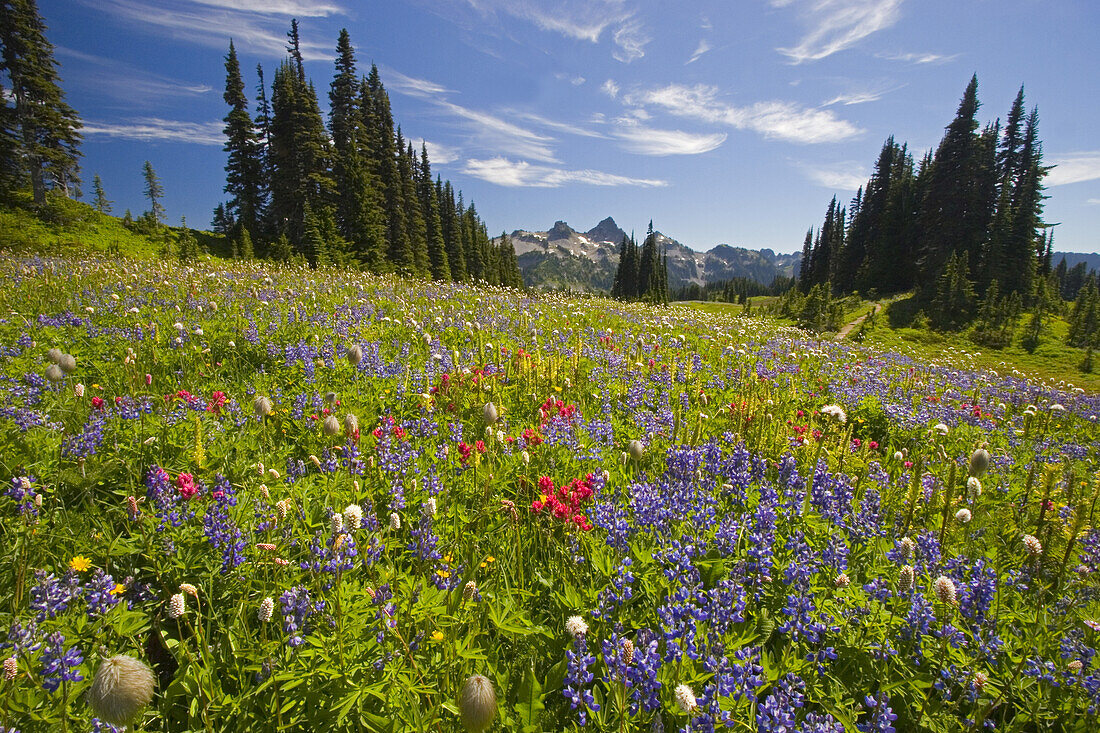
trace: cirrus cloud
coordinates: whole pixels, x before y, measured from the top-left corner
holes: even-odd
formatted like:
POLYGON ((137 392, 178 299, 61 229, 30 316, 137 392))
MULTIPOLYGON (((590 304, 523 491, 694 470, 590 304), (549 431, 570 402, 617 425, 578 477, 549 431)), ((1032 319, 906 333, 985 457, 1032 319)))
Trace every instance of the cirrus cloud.
POLYGON ((489 159, 471 159, 467 161, 463 173, 505 187, 557 188, 569 184, 584 184, 598 186, 624 186, 657 187, 667 186, 667 182, 662 180, 634 178, 593 170, 568 170, 549 166, 535 165, 525 161, 515 161, 502 157, 496 157, 489 159))

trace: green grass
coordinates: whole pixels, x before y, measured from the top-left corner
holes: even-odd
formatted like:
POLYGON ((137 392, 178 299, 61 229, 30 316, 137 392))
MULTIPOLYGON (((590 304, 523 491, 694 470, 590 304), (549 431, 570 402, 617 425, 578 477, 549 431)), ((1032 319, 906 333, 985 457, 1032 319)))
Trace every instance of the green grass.
MULTIPOLYGON (((45 207, 35 210, 29 191, 20 191, 5 201, 0 201, 0 247, 14 253, 58 256, 90 254, 118 255, 138 259, 150 259, 163 252, 165 241, 175 243, 181 229, 162 226, 162 234, 151 236, 126 228, 121 218, 102 214, 89 205, 59 196, 50 196, 45 207)), ((206 232, 191 230, 207 251, 218 256, 229 255, 224 237, 206 232)))

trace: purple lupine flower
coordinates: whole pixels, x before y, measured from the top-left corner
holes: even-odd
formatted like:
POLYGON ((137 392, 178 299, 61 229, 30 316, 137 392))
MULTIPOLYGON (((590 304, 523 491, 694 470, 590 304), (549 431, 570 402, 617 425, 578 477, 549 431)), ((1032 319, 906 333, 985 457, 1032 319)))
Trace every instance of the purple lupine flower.
POLYGON ((298 586, 284 592, 279 599, 284 631, 288 634, 288 645, 295 648, 305 642, 301 634, 308 632, 306 622, 314 612, 315 608, 311 601, 308 589, 303 586, 298 586))
POLYGON ((57 578, 54 574, 48 574, 43 570, 34 571, 38 582, 31 591, 30 608, 34 610, 39 621, 53 618, 67 610, 71 601, 80 596, 83 590, 75 573, 70 572, 61 578, 57 578))
POLYGON ((792 672, 778 681, 764 701, 757 709, 757 722, 758 730, 762 732, 776 732, 794 730, 796 725, 797 710, 804 706, 804 682, 792 672))
POLYGON ((65 637, 59 632, 55 632, 46 637, 40 660, 43 666, 41 671, 43 688, 52 693, 60 686, 63 681, 80 681, 84 679, 77 670, 83 662, 83 657, 79 649, 75 647, 65 648, 65 637))
POLYGON ((643 629, 636 636, 633 664, 627 669, 626 686, 630 688, 631 708, 632 714, 636 714, 639 708, 647 713, 661 708, 660 693, 662 685, 657 676, 661 666, 661 656, 659 652, 659 641, 655 634, 647 629, 643 629))
POLYGON ((878 697, 871 695, 866 696, 863 703, 870 715, 856 726, 861 733, 895 733, 895 729, 891 724, 898 718, 889 706, 889 694, 881 693, 878 697))
POLYGON ((89 619, 105 614, 118 604, 120 599, 114 592, 116 583, 112 576, 97 568, 83 588, 89 619))
POLYGON ((38 513, 37 496, 34 490, 35 476, 16 476, 11 479, 11 487, 5 490, 4 494, 17 502, 19 514, 37 517, 38 513))
POLYGON ((230 482, 223 476, 217 475, 210 493, 212 501, 203 519, 205 536, 214 548, 222 551, 222 572, 233 569, 244 563, 246 559, 244 553, 247 544, 239 528, 229 514, 229 508, 237 504, 235 492, 230 482))
POLYGON ((578 713, 578 721, 581 726, 586 725, 588 710, 597 711, 601 708, 595 701, 591 691, 588 686, 594 680, 594 674, 587 668, 596 661, 594 656, 588 653, 585 635, 576 635, 573 641, 573 649, 567 651, 568 664, 564 682, 563 694, 570 702, 572 710, 581 709, 578 713))

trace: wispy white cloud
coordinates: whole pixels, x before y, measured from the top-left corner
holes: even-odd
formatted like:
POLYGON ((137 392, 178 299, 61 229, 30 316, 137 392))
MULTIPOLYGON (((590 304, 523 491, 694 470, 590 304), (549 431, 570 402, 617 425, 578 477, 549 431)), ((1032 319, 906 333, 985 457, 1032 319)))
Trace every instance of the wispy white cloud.
POLYGON ((579 125, 556 121, 531 112, 512 109, 503 109, 502 114, 510 119, 524 121, 546 129, 576 136, 598 138, 606 138, 606 135, 579 125))
POLYGON ((320 0, 191 0, 197 4, 214 7, 239 10, 258 13, 274 14, 291 18, 314 17, 326 17, 345 14, 345 10, 335 3, 320 0))
POLYGON ((569 184, 580 184, 611 187, 620 186, 659 187, 669 185, 664 180, 634 178, 593 170, 570 170, 548 166, 534 165, 526 161, 513 161, 503 157, 495 157, 483 160, 475 159, 468 160, 463 172, 474 177, 502 186, 511 187, 557 188, 569 184))
POLYGON ((620 24, 614 31, 612 35, 613 42, 618 48, 613 53, 614 58, 624 63, 629 63, 644 56, 644 48, 652 39, 645 33, 642 23, 636 19, 631 18, 620 24))
POLYGON ((727 133, 697 134, 676 130, 655 129, 643 126, 631 120, 623 119, 614 134, 622 142, 624 149, 634 153, 653 156, 684 155, 693 155, 705 153, 718 148, 727 138, 727 133))
POLYGON ((868 176, 866 170, 862 165, 852 162, 844 162, 832 165, 818 166, 807 164, 800 165, 812 182, 818 185, 835 190, 854 191, 866 183, 868 176))
POLYGON ((1082 151, 1063 155, 1052 158, 1050 164, 1056 166, 1049 172, 1044 181, 1047 186, 1058 186, 1100 179, 1100 151, 1082 151))
MULTIPOLYGON (((175 3, 171 9, 139 0, 80 0, 86 5, 131 22, 153 27, 170 37, 222 49, 226 48, 231 37, 239 50, 280 56, 285 54, 288 16, 263 11, 265 4, 257 0, 248 0, 242 3, 219 2, 203 4, 197 0, 175 3)), ((300 41, 300 50, 305 60, 325 60, 334 57, 334 44, 313 42, 304 37, 300 41)), ((320 7, 328 4, 279 0, 276 5, 283 7, 320 7)))
POLYGON ((794 64, 821 59, 848 48, 870 35, 893 25, 899 20, 902 0, 771 0, 774 7, 784 7, 794 4, 802 6, 801 19, 810 28, 796 46, 776 49, 790 58, 794 64))
POLYGON ((613 79, 609 79, 600 87, 601 91, 613 99, 617 97, 620 89, 619 85, 613 79))
POLYGON ((81 131, 85 136, 102 136, 117 139, 195 144, 217 146, 222 146, 225 141, 223 131, 224 123, 220 121, 203 122, 199 123, 165 119, 154 117, 144 117, 121 122, 101 122, 86 120, 81 131))
POLYGON ((419 151, 422 145, 426 145, 428 151, 429 161, 431 165, 445 165, 453 162, 459 159, 460 153, 457 148, 425 140, 422 138, 414 142, 414 150, 419 151))
POLYGON ((905 85, 896 85, 894 86, 881 86, 862 89, 856 89, 840 94, 825 102, 820 106, 825 107, 836 105, 848 106, 866 103, 875 101, 887 94, 902 88, 905 85))
POLYGON ((876 54, 876 58, 916 64, 940 64, 949 62, 957 58, 959 54, 944 55, 932 53, 882 53, 876 54))
POLYGON ((766 138, 784 140, 801 143, 820 143, 841 141, 861 134, 862 130, 851 123, 838 117, 831 109, 805 108, 790 102, 778 101, 765 101, 742 107, 726 104, 719 99, 717 87, 702 84, 691 86, 671 84, 666 86, 629 95, 627 101, 632 104, 657 106, 677 116, 758 132, 766 138))
POLYGON ((79 62, 71 65, 63 65, 62 70, 66 81, 88 87, 90 91, 105 94, 116 99, 125 100, 129 106, 138 106, 165 97, 196 96, 203 95, 213 90, 212 86, 202 83, 184 82, 137 68, 124 63, 63 47, 58 45, 54 50, 63 63, 69 59, 79 62))
POLYGON ((442 85, 432 81, 408 76, 391 69, 386 69, 382 75, 384 83, 390 89, 411 96, 427 97, 446 94, 452 91, 442 85))
POLYGON ((694 62, 707 52, 713 48, 706 39, 702 39, 691 57, 685 64, 685 66, 694 62))
POLYGON ((1100 205, 1100 198, 1091 198, 1086 201, 1087 206, 1088 205, 1100 205))

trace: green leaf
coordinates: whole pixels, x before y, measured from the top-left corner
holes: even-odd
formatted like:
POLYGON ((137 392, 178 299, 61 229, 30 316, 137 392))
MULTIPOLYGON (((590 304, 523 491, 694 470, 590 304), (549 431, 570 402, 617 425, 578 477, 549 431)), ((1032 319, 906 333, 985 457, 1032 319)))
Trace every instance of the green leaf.
POLYGON ((542 699, 542 688, 536 676, 533 662, 528 664, 528 668, 520 685, 517 701, 513 707, 524 732, 533 732, 539 730, 538 722, 541 711, 545 709, 542 699))

